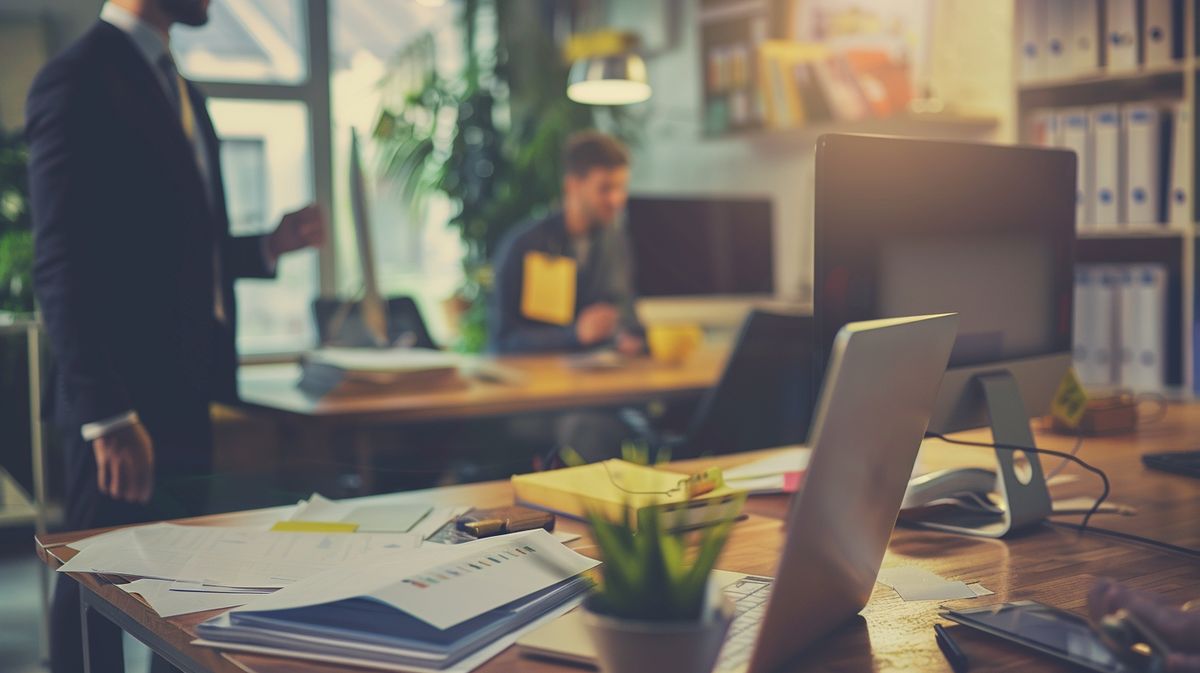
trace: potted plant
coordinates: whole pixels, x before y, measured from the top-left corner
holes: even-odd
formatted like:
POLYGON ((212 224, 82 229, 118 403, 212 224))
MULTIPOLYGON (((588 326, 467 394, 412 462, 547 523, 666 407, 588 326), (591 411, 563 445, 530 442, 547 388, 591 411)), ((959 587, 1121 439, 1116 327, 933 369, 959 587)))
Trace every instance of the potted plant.
POLYGON ((593 513, 588 520, 603 563, 600 568, 601 582, 584 603, 584 620, 594 641, 601 670, 605 673, 629 673, 652 670, 661 673, 709 673, 713 668, 734 614, 733 604, 710 582, 710 575, 732 528, 731 519, 696 531, 683 531, 652 508, 643 511, 635 531, 627 507, 624 521, 615 522, 593 513))
POLYGON ((33 241, 28 202, 27 151, 22 135, 18 133, 5 133, 0 130, 0 312, 31 313, 34 309, 31 277, 33 261, 33 241))

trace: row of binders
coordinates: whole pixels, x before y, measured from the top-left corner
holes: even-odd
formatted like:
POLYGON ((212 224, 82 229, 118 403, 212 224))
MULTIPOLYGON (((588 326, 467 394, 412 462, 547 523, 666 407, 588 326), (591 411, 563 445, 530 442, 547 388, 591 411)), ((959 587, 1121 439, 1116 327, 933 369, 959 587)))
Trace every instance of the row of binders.
POLYGON ((1162 390, 1165 385, 1167 274, 1164 265, 1081 265, 1077 267, 1075 289, 1073 363, 1077 374, 1084 385, 1093 388, 1120 386, 1138 392, 1162 390))
POLYGON ((1184 226, 1191 221, 1192 201, 1188 143, 1192 134, 1189 107, 1179 102, 1143 102, 1085 108, 1039 110, 1032 113, 1029 137, 1034 144, 1069 149, 1077 154, 1077 226, 1080 231, 1114 229, 1124 227, 1184 226))
POLYGON ((1020 0, 1017 7, 1019 77, 1024 83, 1085 77, 1103 72, 1118 73, 1169 66, 1182 58, 1184 42, 1183 30, 1184 14, 1183 0, 1020 0))

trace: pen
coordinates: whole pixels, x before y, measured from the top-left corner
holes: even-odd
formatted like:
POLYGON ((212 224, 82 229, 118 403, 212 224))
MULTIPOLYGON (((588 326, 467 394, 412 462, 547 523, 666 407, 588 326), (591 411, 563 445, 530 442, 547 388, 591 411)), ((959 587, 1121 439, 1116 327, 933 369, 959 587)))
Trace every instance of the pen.
POLYGON ((938 624, 934 624, 934 628, 937 642, 939 647, 950 664, 952 669, 956 673, 966 673, 969 667, 968 659, 963 651, 952 638, 945 628, 938 624))

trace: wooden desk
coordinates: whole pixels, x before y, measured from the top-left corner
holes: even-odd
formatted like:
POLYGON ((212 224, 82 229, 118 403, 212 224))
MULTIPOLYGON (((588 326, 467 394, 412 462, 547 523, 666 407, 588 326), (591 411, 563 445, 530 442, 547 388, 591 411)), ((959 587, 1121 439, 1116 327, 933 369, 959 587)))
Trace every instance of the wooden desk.
POLYGON ((696 397, 715 384, 723 368, 728 348, 714 345, 700 349, 681 366, 664 366, 644 357, 618 369, 583 371, 571 368, 562 354, 497 358, 494 362, 519 374, 523 380, 513 383, 472 381, 466 389, 413 394, 313 398, 296 388, 300 370, 296 364, 247 366, 240 370, 240 396, 246 408, 285 418, 313 419, 342 423, 398 423, 455 420, 577 408, 638 404, 665 398, 696 397))
MULTIPOLYGON (((1043 525, 1010 539, 997 541, 897 528, 883 566, 917 565, 952 579, 978 581, 995 592, 995 596, 949 604, 967 606, 1022 599, 1037 600, 1078 612, 1084 609, 1087 590, 1098 576, 1109 576, 1180 602, 1200 596, 1200 555, 1181 554, 1092 533, 1083 535, 1061 527, 1043 525)), ((1107 471, 1113 482, 1112 499, 1139 507, 1137 517, 1098 516, 1093 524, 1200 549, 1200 481, 1143 469, 1138 459, 1142 451, 1192 447, 1200 435, 1200 405, 1174 406, 1165 422, 1145 428, 1135 436, 1086 441, 1080 456, 1107 471)), ((837 671, 949 671, 949 667, 936 646, 931 626, 937 619, 937 602, 903 602, 892 590, 878 586, 862 615, 813 646, 790 670, 837 671)), ((87 619, 110 618, 187 671, 282 673, 286 671, 333 673, 337 668, 269 657, 225 654, 189 645, 196 624, 218 612, 161 619, 138 600, 95 575, 76 575, 88 604, 87 619)), ((737 525, 718 567, 749 573, 774 575, 787 499, 781 496, 753 497, 748 505, 751 517, 737 525)), ((976 670, 1015 671, 1068 671, 1051 660, 952 626, 976 670)), ((406 493, 402 499, 442 504, 499 505, 509 502, 512 494, 506 481, 406 493)), ((987 451, 929 443, 922 452, 925 466, 987 464, 987 451)), ((483 667, 489 673, 513 671, 549 672, 579 670, 523 659, 510 649, 483 667)), ((53 568, 75 553, 60 545, 88 534, 76 532, 39 537, 39 555, 53 568)), ((277 509, 200 518, 191 523, 214 525, 267 523, 279 517, 277 509)), ((1064 472, 1081 478, 1055 492, 1056 497, 1097 493, 1099 483, 1074 465, 1064 472)), ((1040 433, 1039 442, 1048 447, 1070 446, 1072 439, 1040 433)), ((696 462, 730 465, 757 457, 746 454, 696 462)), ((590 552, 587 539, 574 543, 584 553, 590 552)), ((563 521, 565 530, 579 530, 579 524, 563 521)))

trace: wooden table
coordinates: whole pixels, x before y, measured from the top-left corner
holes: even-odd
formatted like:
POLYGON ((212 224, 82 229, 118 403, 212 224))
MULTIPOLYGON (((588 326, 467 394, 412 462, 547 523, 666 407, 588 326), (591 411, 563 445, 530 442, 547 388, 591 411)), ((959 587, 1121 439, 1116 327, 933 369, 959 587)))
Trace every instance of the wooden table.
POLYGON ((717 344, 702 348, 680 366, 661 365, 648 358, 636 359, 617 369, 583 371, 569 366, 567 358, 561 355, 512 356, 495 358, 492 362, 517 374, 519 380, 509 383, 472 380, 465 389, 417 393, 315 398, 298 390, 299 364, 245 366, 240 371, 240 397, 246 408, 279 418, 313 420, 346 424, 423 422, 467 419, 569 409, 639 404, 660 399, 698 396, 715 384, 723 368, 728 349, 717 344))
MULTIPOLYGON (((1045 524, 1001 542, 900 528, 894 534, 883 566, 917 565, 954 580, 979 581, 996 596, 948 604, 968 606, 1023 599, 1036 600, 1078 612, 1084 608, 1087 590, 1098 576, 1109 576, 1180 602, 1200 596, 1200 553, 1179 553, 1094 533, 1080 535, 1071 529, 1045 524)), ((1200 550, 1200 480, 1145 470, 1138 459, 1143 451, 1191 448, 1200 438, 1200 405, 1172 406, 1166 421, 1145 427, 1133 436, 1087 440, 1079 455, 1108 472, 1113 484, 1112 499, 1138 507, 1135 517, 1100 516, 1092 524, 1200 550)), ((813 646, 789 670, 836 671, 946 671, 950 669, 935 643, 931 626, 937 619, 937 602, 903 602, 892 590, 878 586, 863 614, 813 646)), ((189 645, 196 624, 218 612, 162 619, 136 598, 94 575, 76 575, 86 602, 85 621, 108 617, 186 671, 281 673, 285 671, 332 673, 338 668, 270 657, 228 654, 189 645)), ((774 574, 788 500, 781 496, 752 497, 747 507, 752 516, 737 525, 718 567, 753 574, 774 574)), ((1047 658, 952 626, 976 670, 1017 671, 1070 671, 1047 658)), ((405 493, 404 500, 444 504, 499 505, 511 501, 511 491, 505 481, 405 493)), ((923 466, 988 465, 989 451, 928 442, 922 453, 923 466)), ((486 672, 578 670, 525 659, 510 649, 482 667, 486 672)), ((53 568, 74 554, 62 544, 90 534, 77 532, 46 536, 38 540, 40 557, 53 568)), ((264 524, 278 517, 278 511, 262 510, 194 519, 200 525, 264 524)), ((1099 483, 1075 465, 1063 472, 1080 478, 1055 490, 1055 497, 1096 494, 1099 483)), ((685 467, 714 463, 729 465, 756 458, 757 453, 690 462, 685 467)), ((1048 448, 1069 448, 1073 439, 1039 432, 1039 443, 1048 448)), ((573 544, 586 554, 591 550, 586 539, 573 544)), ((578 524, 564 520, 563 529, 579 530, 578 524)))

